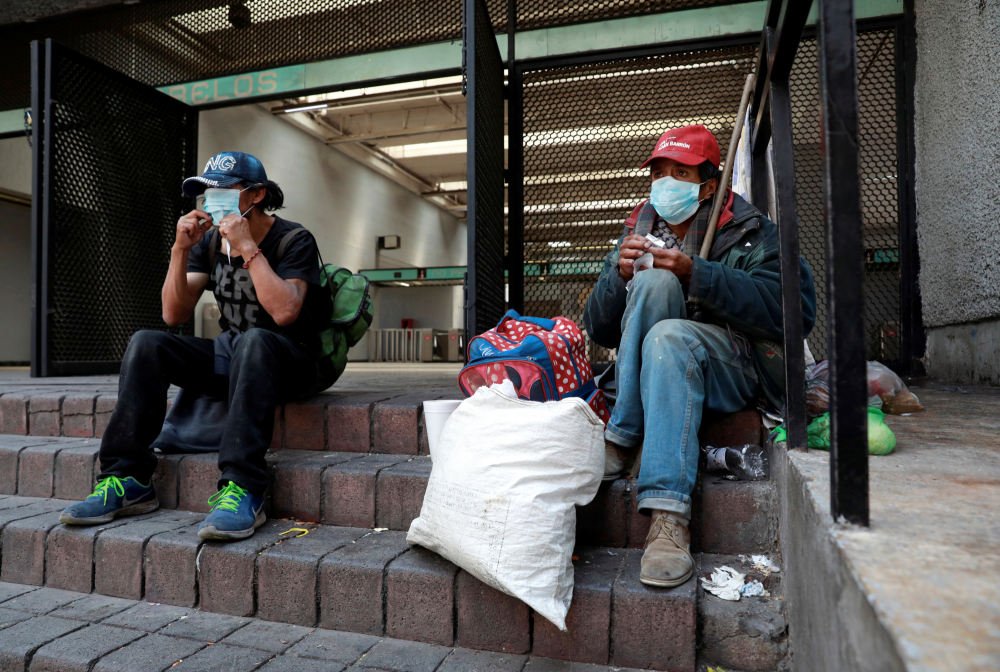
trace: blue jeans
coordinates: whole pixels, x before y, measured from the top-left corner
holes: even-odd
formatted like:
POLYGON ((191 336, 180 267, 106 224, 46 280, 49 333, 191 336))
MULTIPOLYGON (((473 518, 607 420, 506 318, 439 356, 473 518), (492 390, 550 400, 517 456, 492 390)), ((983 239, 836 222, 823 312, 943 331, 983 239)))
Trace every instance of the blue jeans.
POLYGON ((699 451, 698 433, 704 408, 723 413, 732 413, 743 409, 758 396, 759 386, 756 373, 746 347, 733 338, 727 328, 687 320, 685 297, 679 280, 671 271, 648 269, 638 273, 630 288, 622 323, 622 339, 617 351, 616 378, 617 400, 606 430, 606 440, 625 448, 643 447, 638 486, 638 505, 640 510, 658 509, 677 513, 691 519, 691 495, 696 481, 699 451))

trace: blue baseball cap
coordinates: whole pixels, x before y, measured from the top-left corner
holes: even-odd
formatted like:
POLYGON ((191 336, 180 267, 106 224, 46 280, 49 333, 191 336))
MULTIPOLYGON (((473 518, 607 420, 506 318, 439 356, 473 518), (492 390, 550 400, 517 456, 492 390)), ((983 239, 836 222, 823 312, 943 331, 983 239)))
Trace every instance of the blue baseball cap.
POLYGON ((222 152, 210 158, 206 164, 202 175, 185 179, 182 185, 183 192, 188 196, 196 196, 204 192, 205 188, 223 188, 230 187, 242 181, 247 181, 257 184, 262 184, 267 181, 267 176, 261 161, 252 155, 241 152, 222 152))

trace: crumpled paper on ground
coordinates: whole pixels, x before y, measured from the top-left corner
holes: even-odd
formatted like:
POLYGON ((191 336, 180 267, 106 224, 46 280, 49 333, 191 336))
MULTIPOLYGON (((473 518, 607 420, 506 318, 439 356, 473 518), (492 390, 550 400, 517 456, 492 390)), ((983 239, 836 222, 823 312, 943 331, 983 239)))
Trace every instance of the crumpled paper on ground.
POLYGON ((732 601, 739 601, 744 583, 745 575, 728 566, 721 566, 713 570, 710 579, 701 578, 702 584, 707 591, 725 600, 732 601))
POLYGON ((732 601, 739 601, 742 596, 762 596, 766 598, 769 594, 760 581, 756 580, 744 584, 745 575, 728 566, 722 566, 715 569, 709 579, 701 578, 705 590, 725 600, 732 601))
POLYGON ((741 561, 751 563, 753 569, 766 577, 773 573, 780 573, 780 568, 765 555, 739 555, 741 561))

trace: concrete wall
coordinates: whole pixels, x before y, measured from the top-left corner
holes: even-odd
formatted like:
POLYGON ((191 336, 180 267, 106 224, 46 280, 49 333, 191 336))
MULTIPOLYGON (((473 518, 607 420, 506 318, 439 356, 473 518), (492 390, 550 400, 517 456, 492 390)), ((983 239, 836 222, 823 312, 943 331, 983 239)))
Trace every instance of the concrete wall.
MULTIPOLYGON (((0 200, 0 364, 22 364, 30 360, 31 262, 30 231, 30 207, 0 200)), ((0 140, 0 191, 31 197, 31 151, 24 137, 0 140)))
POLYGON ((907 669, 900 657, 895 642, 870 603, 865 591, 837 543, 838 526, 832 521, 829 506, 828 469, 805 473, 803 459, 806 454, 785 449, 783 442, 772 453, 772 477, 778 489, 782 585, 785 593, 794 670, 798 672, 903 672, 907 669))
POLYGON ((915 0, 917 43, 917 67, 915 89, 916 194, 924 321, 928 331, 927 366, 931 375, 945 379, 1000 384, 1000 348, 996 336, 1000 330, 1000 228, 996 223, 996 211, 1000 198, 1000 182, 995 174, 1000 150, 1000 44, 996 36, 1000 21, 1000 3, 993 0, 915 0))
POLYGON ((400 328, 402 319, 409 318, 415 319, 415 328, 459 328, 463 326, 462 306, 463 290, 461 286, 444 287, 383 288, 379 290, 379 312, 373 325, 379 328, 400 328))
MULTIPOLYGON (((267 112, 257 105, 202 111, 199 130, 199 166, 218 151, 235 150, 248 152, 262 160, 269 178, 281 185, 287 206, 276 214, 309 228, 316 237, 325 262, 356 270, 374 267, 377 236, 395 234, 401 236, 402 248, 381 253, 381 268, 466 265, 466 226, 453 216, 267 112)), ((461 292, 452 287, 374 289, 375 326, 398 328, 401 317, 414 318, 420 326, 446 329, 461 326, 461 292)), ((352 359, 367 356, 366 340, 352 349, 352 359)), ((206 293, 202 302, 211 300, 206 293)))
POLYGON ((0 140, 0 190, 17 193, 29 197, 31 193, 31 169, 32 151, 25 137, 14 137, 0 140))
POLYGON ((928 329, 926 357, 929 376, 942 380, 967 384, 996 385, 1000 382, 1000 320, 988 320, 980 322, 959 324, 928 329))
POLYGON ((26 364, 30 359, 31 279, 30 206, 0 200, 0 365, 26 364))

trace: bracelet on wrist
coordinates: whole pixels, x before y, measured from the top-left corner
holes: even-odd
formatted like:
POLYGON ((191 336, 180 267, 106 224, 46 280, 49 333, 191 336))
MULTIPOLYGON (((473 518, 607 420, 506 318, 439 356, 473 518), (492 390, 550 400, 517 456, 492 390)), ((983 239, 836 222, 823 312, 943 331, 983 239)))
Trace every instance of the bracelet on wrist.
POLYGON ((243 268, 246 269, 248 268, 250 262, 262 251, 259 247, 243 264, 243 268))

